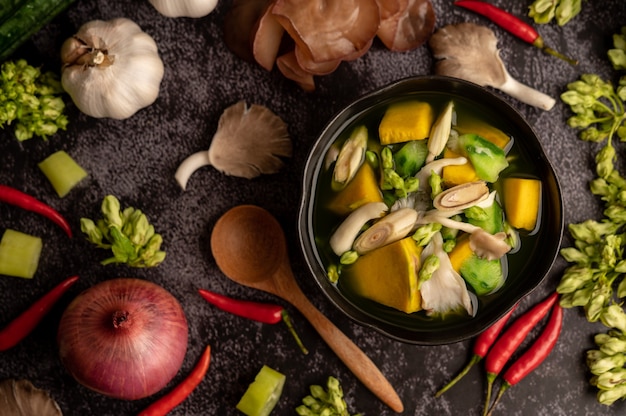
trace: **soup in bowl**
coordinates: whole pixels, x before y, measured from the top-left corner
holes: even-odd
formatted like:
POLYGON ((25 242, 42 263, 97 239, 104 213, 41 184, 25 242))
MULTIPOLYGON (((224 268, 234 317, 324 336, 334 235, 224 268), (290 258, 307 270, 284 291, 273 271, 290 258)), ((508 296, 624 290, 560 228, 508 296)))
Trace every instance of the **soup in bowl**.
POLYGON ((401 80, 362 97, 345 108, 330 121, 311 149, 305 169, 299 224, 301 246, 312 275, 321 289, 334 304, 353 320, 403 342, 427 345, 457 342, 474 336, 492 324, 541 283, 551 268, 560 246, 563 230, 562 202, 558 180, 535 132, 515 109, 487 89, 458 79, 436 76, 426 76, 401 80))

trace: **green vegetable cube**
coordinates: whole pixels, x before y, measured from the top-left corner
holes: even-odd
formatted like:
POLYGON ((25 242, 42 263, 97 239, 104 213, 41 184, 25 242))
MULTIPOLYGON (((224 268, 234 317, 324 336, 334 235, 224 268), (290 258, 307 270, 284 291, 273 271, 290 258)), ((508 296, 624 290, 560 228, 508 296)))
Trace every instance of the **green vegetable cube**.
POLYGON ((80 166, 64 151, 57 151, 38 164, 39 167, 51 183, 59 197, 63 198, 75 186, 89 174, 80 166))
POLYGON ((0 274, 5 275, 26 278, 33 278, 38 266, 40 256, 43 244, 40 238, 13 230, 7 229, 4 233, 0 242, 0 274))
POLYGON ((254 382, 250 384, 248 388, 237 405, 236 408, 247 416, 268 416, 276 405, 282 393, 286 377, 281 373, 265 365, 264 365, 255 378, 254 382))

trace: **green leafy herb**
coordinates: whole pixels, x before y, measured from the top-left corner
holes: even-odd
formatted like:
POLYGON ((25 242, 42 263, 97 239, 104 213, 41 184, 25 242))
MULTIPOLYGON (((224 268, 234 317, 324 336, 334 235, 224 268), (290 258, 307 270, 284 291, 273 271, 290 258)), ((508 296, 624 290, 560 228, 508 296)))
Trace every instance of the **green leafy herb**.
POLYGON ((145 214, 139 210, 132 207, 125 208, 122 212, 119 200, 112 195, 108 195, 103 200, 101 209, 104 217, 96 222, 87 218, 81 218, 81 231, 86 235, 88 240, 99 248, 110 249, 114 256, 104 260, 101 264, 123 263, 133 267, 155 267, 164 260, 166 253, 160 249, 163 240, 161 235, 156 233, 154 227, 149 223, 145 214))
POLYGON ((44 139, 56 133, 59 129, 65 130, 69 120, 64 113, 65 107, 64 101, 60 96, 63 92, 63 88, 53 72, 41 73, 40 69, 31 66, 24 60, 4 62, 0 67, 0 127, 4 127, 13 123, 15 136, 20 141, 28 140, 34 136, 38 136, 44 139))
POLYGON ((575 241, 573 247, 563 248, 560 253, 564 259, 573 264, 565 270, 557 289, 561 296, 560 304, 564 307, 582 307, 589 322, 599 322, 611 329, 608 334, 599 334, 594 338, 599 349, 587 351, 587 363, 593 375, 590 382, 599 389, 596 399, 607 406, 626 396, 626 314, 622 305, 626 297, 626 256, 626 180, 615 167, 617 155, 613 142, 616 137, 621 141, 626 141, 626 119, 624 97, 619 94, 609 82, 604 81, 597 75, 585 74, 577 81, 568 85, 568 91, 562 94, 561 98, 576 114, 568 120, 569 126, 582 130, 580 136, 583 140, 605 143, 596 155, 596 178, 590 182, 590 191, 604 202, 603 218, 598 221, 590 219, 578 224, 570 224, 568 230, 575 241))
MULTIPOLYGON (((302 404, 295 409, 297 414, 301 416, 350 416, 343 394, 342 388, 338 379, 334 377, 330 376, 327 381, 327 391, 321 385, 310 385, 310 395, 305 396, 302 400, 302 404)), ((360 414, 356 414, 353 416, 360 416, 360 414)))
POLYGON ((530 5, 528 15, 538 24, 546 24, 555 19, 559 26, 563 26, 580 13, 582 6, 582 0, 536 0, 530 5))

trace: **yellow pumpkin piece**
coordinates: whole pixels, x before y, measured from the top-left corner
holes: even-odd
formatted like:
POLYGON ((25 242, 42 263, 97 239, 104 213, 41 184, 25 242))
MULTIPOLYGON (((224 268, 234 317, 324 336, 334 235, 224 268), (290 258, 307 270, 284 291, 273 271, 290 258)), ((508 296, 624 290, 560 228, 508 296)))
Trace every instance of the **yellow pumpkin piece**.
POLYGON ((384 115, 379 126, 379 138, 382 145, 405 142, 413 140, 422 140, 428 138, 434 119, 434 113, 430 104, 425 102, 415 101, 406 101, 390 105, 384 115))
POLYGON ((470 247, 470 243, 469 239, 467 235, 463 235, 457 239, 455 246, 449 254, 449 258, 453 269, 460 274, 461 267, 465 261, 471 257, 474 253, 470 247))
POLYGON ((363 163, 351 181, 331 199, 328 207, 332 212, 342 216, 348 214, 357 208, 369 202, 383 202, 382 196, 378 186, 376 175, 372 167, 367 163, 363 163))
MULTIPOLYGON (((443 168, 442 176, 444 183, 447 187, 450 187, 470 182, 478 181, 479 179, 474 168, 469 160, 464 165, 450 165, 443 168)), ((462 156, 446 148, 444 151, 444 158, 455 158, 462 156)))
POLYGON ((501 130, 481 120, 473 118, 468 118, 466 119, 459 117, 457 124, 454 128, 456 130, 461 134, 466 134, 471 133, 476 134, 486 139, 502 149, 504 149, 510 141, 512 139, 501 130))
POLYGON ((410 236, 396 242, 379 248, 363 256, 359 257, 357 261, 345 269, 341 276, 342 282, 347 284, 356 294, 363 297, 407 313, 411 313, 421 310, 421 297, 418 287, 418 276, 420 256, 422 249, 410 236))
POLYGON ((530 178, 517 178, 511 177, 503 179, 503 202, 506 218, 509 224, 515 228, 533 231, 536 225, 538 217, 541 198, 541 180, 530 178))

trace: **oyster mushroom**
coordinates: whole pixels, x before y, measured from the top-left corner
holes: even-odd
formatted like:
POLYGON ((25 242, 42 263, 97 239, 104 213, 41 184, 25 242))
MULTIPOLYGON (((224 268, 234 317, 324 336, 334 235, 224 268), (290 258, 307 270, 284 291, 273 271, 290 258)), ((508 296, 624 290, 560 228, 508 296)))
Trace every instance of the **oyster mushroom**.
POLYGON ((218 127, 208 150, 199 151, 186 158, 180 165, 175 174, 175 178, 184 191, 191 174, 201 167, 211 165, 224 174, 251 179, 262 174, 275 173, 283 167, 284 163, 281 157, 290 157, 292 152, 292 144, 287 131, 287 127, 283 120, 266 107, 259 105, 248 106, 243 100, 225 109, 219 120, 218 127))
POLYGON ((445 215, 441 215, 437 213, 430 212, 419 219, 418 224, 426 224, 435 222, 452 229, 456 229, 470 234, 470 247, 474 253, 480 257, 489 260, 499 259, 511 250, 511 246, 506 242, 507 234, 504 232, 499 232, 495 234, 491 234, 479 227, 469 223, 453 220, 445 215))
POLYGON ((428 280, 422 282, 420 288, 420 292, 422 299, 422 307, 426 310, 429 315, 440 313, 444 313, 456 309, 460 306, 464 308, 470 316, 474 316, 475 312, 470 295, 465 282, 461 276, 455 271, 447 254, 443 249, 443 239, 441 233, 437 232, 433 237, 423 251, 421 257, 423 263, 426 258, 434 254, 439 258, 439 266, 428 280))
POLYGON ((6 379, 0 382, 0 414, 4 415, 25 416, 37 415, 38 416, 62 416, 62 412, 59 406, 54 399, 52 399, 48 393, 34 386, 30 381, 25 380, 6 379))
POLYGON ((556 103, 555 99, 514 79, 508 72, 500 58, 497 46, 497 39, 493 31, 487 27, 471 23, 461 23, 454 25, 448 25, 441 28, 430 37, 429 44, 437 61, 435 65, 435 72, 440 75, 445 75, 467 80, 482 86, 489 86, 497 89, 525 103, 547 111, 551 109, 556 103))

